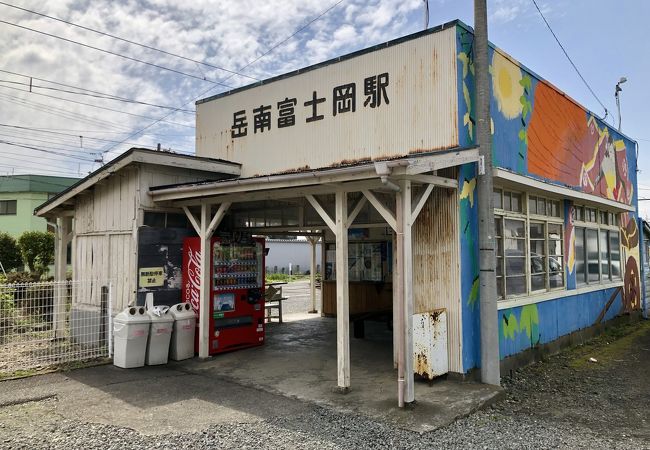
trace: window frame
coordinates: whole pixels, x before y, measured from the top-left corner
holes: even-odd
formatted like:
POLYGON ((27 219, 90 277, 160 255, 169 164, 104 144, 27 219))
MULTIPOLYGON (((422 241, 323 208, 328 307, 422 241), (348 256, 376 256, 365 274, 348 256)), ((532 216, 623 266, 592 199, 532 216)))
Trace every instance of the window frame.
MULTIPOLYGON (((574 210, 582 209, 585 211, 584 216, 584 220, 577 220, 574 213, 574 228, 577 237, 578 230, 584 230, 584 240, 585 253, 582 260, 585 264, 585 271, 582 282, 576 268, 576 287, 579 288, 622 282, 623 278, 622 253, 622 243, 620 227, 620 212, 615 212, 611 210, 591 206, 579 205, 573 205, 574 210), (587 230, 595 230, 597 234, 598 254, 598 280, 589 280, 587 248, 587 230), (613 275, 613 263, 611 248, 612 233, 615 233, 618 238, 618 251, 619 259, 618 263, 619 271, 619 275, 613 275), (603 262, 601 258, 602 254, 601 241, 603 232, 607 237, 608 253, 608 258, 607 263, 609 275, 604 279, 602 267, 603 262), (586 210, 591 210, 595 211, 596 221, 591 221, 587 214, 586 210)), ((576 263, 578 260, 577 250, 576 253, 576 263)))
POLYGON ((17 215, 17 199, 0 199, 0 216, 13 216, 17 215), (10 205, 14 207, 10 208, 10 205))
POLYGON ((542 193, 531 193, 509 189, 505 187, 498 186, 493 189, 493 198, 501 196, 501 208, 494 207, 494 219, 500 218, 502 229, 496 231, 495 236, 497 247, 497 264, 500 258, 502 284, 499 290, 497 280, 497 297, 499 302, 509 300, 528 297, 555 291, 566 290, 566 275, 565 271, 566 257, 564 247, 564 211, 562 199, 546 195, 542 193), (525 293, 519 294, 508 294, 507 283, 508 276, 507 267, 507 258, 505 254, 505 222, 510 219, 523 221, 524 229, 524 259, 525 293), (531 247, 530 228, 531 223, 542 223, 543 238, 534 240, 543 242, 543 249, 544 273, 544 288, 532 291, 531 247), (562 263, 562 286, 550 287, 550 280, 549 235, 548 237, 549 224, 554 224, 560 226, 560 244, 562 263), (520 212, 505 209, 506 204, 504 199, 507 194, 511 199, 513 193, 520 195, 522 208, 520 212), (538 208, 541 203, 546 214, 537 214, 538 208), (531 201, 535 201, 535 211, 531 213, 531 201), (550 215, 555 208, 557 215, 550 215), (499 254, 500 250, 503 254, 499 254))

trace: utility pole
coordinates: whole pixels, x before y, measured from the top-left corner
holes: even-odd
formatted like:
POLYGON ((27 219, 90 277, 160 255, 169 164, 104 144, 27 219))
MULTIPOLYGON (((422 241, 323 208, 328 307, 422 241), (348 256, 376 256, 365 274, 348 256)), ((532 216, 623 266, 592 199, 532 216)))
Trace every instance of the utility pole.
POLYGON ((474 30, 474 55, 476 90, 477 120, 477 134, 479 146, 479 173, 477 187, 478 200, 480 312, 481 362, 481 379, 483 383, 500 386, 500 369, 498 329, 498 317, 496 297, 496 265, 493 204, 493 177, 491 144, 490 97, 488 50, 487 11, 486 0, 474 0, 475 25, 474 30))

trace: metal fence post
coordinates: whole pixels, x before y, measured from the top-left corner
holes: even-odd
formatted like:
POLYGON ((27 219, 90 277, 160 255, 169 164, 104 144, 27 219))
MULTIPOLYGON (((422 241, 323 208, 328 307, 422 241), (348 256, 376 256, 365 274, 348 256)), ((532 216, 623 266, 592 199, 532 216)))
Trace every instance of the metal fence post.
POLYGON ((113 283, 109 281, 108 296, 108 300, 107 311, 108 317, 108 356, 112 358, 113 352, 113 335, 112 312, 112 301, 113 283))

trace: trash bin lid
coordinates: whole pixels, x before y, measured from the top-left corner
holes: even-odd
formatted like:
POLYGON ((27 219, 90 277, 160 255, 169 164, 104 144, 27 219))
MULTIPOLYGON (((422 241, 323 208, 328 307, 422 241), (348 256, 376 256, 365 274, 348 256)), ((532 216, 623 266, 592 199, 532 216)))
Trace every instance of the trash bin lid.
POLYGON ((152 322, 173 322, 174 318, 169 312, 170 307, 164 306, 156 306, 147 310, 146 313, 148 315, 152 322))
POLYGON ((178 304, 171 306, 169 310, 170 314, 175 318, 173 319, 179 320, 191 318, 196 318, 196 315, 190 303, 178 303, 178 304))
POLYGON ((127 308, 115 316, 116 317, 112 320, 116 323, 130 323, 134 324, 143 323, 151 323, 151 318, 146 312, 144 307, 137 307, 133 306, 127 308))

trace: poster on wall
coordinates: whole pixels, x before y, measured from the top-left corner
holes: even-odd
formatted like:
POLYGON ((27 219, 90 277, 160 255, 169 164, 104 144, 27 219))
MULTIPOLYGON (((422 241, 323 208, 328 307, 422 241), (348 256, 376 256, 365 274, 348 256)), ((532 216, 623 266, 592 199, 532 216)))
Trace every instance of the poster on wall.
POLYGON ((178 228, 161 228, 144 226, 138 230, 138 280, 137 305, 144 305, 146 294, 150 292, 154 293, 154 305, 171 305, 181 302, 182 270, 182 248, 184 238, 192 235, 190 230, 178 228))

